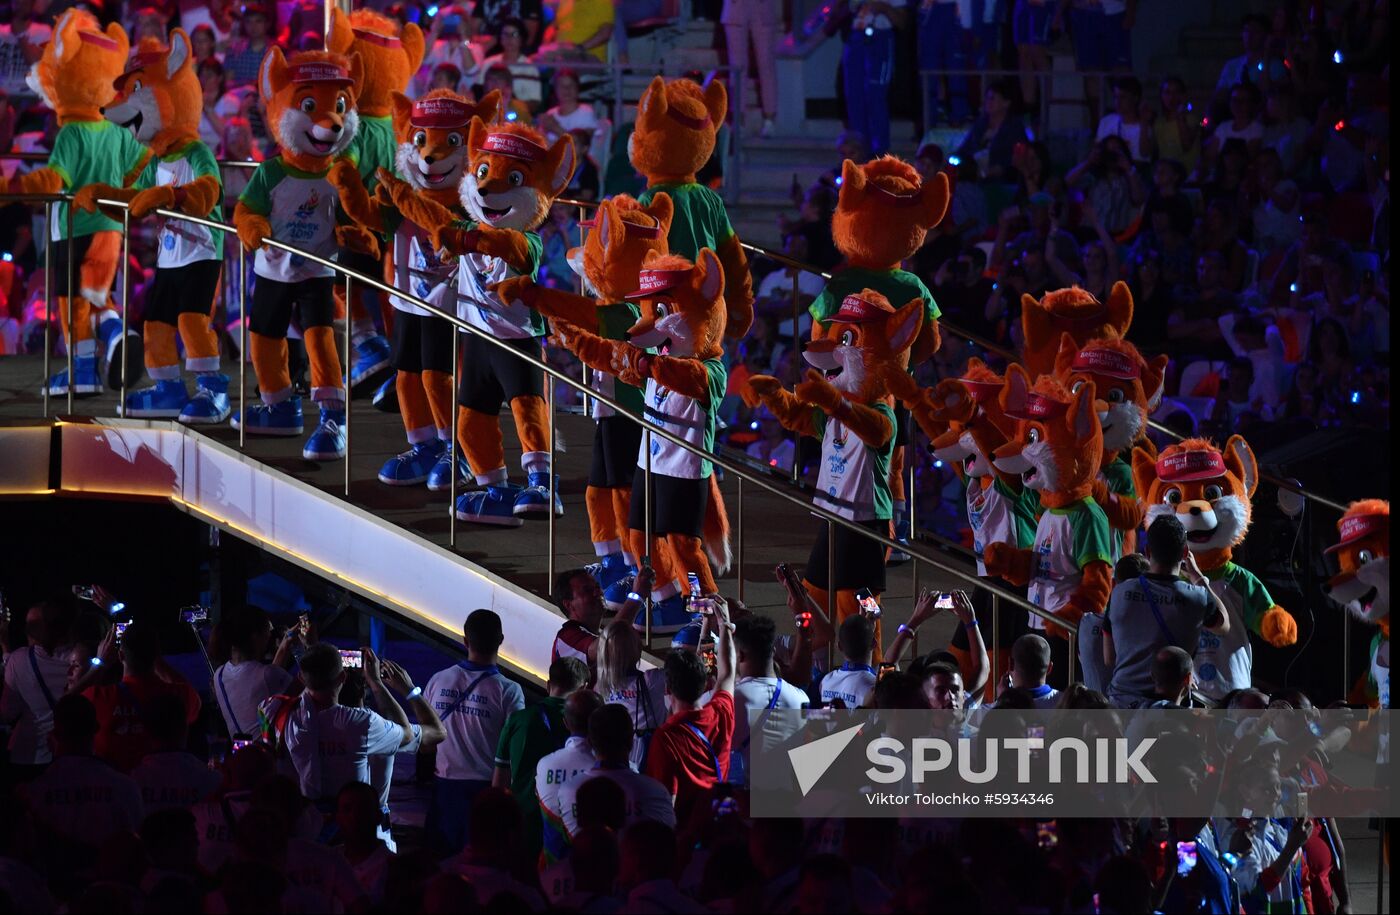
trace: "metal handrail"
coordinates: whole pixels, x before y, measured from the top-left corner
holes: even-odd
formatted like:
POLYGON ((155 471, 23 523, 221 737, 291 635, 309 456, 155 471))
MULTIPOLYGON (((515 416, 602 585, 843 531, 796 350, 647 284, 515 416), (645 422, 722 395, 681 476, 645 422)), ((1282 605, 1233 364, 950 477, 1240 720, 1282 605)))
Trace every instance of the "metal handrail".
MULTIPOLYGON (((1281 489, 1341 512, 1345 512, 1346 505, 1308 490, 1290 480, 1261 470, 1258 477, 1281 489)), ((941 331, 947 331, 981 348, 1011 361, 1020 361, 1020 355, 1011 350, 939 318, 938 326, 941 331)), ((816 275, 828 280, 832 278, 832 274, 779 252, 741 240, 742 248, 798 270, 816 275)), ((1176 441, 1182 441, 1185 436, 1155 420, 1148 418, 1147 425, 1154 430, 1176 441)), ((597 206, 596 202, 559 198, 559 202, 584 208, 597 206)))
MULTIPOLYGON (((455 327, 509 353, 534 368, 640 424, 646 431, 709 461, 715 466, 784 500, 802 508, 831 525, 837 525, 891 549, 907 551, 915 558, 976 587, 980 587, 1043 620, 1076 633, 1076 626, 1033 604, 1020 595, 946 562, 932 553, 872 531, 819 506, 795 496, 784 487, 726 457, 696 446, 650 421, 643 414, 635 413, 612 397, 592 390, 540 359, 511 348, 508 343, 478 329, 461 318, 407 292, 315 254, 273 239, 264 239, 264 245, 304 257, 356 282, 395 296, 427 311, 455 327)), ((238 229, 230 224, 162 208, 154 211, 156 215, 235 233, 238 229)), ((11 202, 71 202, 72 194, 58 194, 22 198, 0 197, 11 202)), ((96 202, 102 206, 124 209, 129 205, 121 201, 100 199, 96 202)), ((553 495, 551 491, 548 514, 553 515, 553 495)), ((240 401, 246 397, 246 388, 240 385, 240 401)), ((828 534, 829 546, 834 547, 834 538, 828 534)), ((348 427, 350 402, 346 399, 348 427)), ((551 489, 554 474, 551 466, 551 489)), ((551 450, 555 438, 551 433, 551 450)), ((451 478, 456 479, 455 466, 451 478)), ((454 450, 454 462, 459 459, 454 450)))

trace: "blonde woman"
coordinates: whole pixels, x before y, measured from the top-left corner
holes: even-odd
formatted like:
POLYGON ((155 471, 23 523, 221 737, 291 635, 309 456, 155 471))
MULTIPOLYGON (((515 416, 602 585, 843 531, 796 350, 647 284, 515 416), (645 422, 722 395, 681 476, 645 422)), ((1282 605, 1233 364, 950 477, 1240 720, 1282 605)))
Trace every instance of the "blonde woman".
POLYGON ((634 767, 641 768, 653 731, 665 722, 668 715, 665 703, 665 683, 663 670, 654 669, 643 672, 639 668, 642 650, 641 638, 631 624, 630 617, 625 618, 621 615, 603 628, 599 638, 597 653, 597 690, 607 704, 623 704, 631 713, 634 726, 634 741, 631 761, 634 767))

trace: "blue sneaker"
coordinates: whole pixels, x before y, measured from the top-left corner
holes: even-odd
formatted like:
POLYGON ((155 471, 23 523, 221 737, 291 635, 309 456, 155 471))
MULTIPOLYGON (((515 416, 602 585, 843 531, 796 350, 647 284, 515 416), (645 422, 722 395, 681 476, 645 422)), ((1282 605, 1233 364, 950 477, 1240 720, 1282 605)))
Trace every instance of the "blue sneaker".
MULTIPOLYGON (((446 491, 451 489, 451 480, 450 475, 453 463, 454 448, 451 442, 445 443, 436 463, 427 477, 427 488, 431 491, 446 491)), ((468 481, 472 481, 472 475, 465 459, 458 457, 456 461, 458 488, 463 489, 468 488, 468 481)))
POLYGON ((303 431, 303 416, 300 398, 294 396, 273 405, 258 401, 248 407, 246 421, 240 412, 233 415, 231 425, 235 429, 246 427, 247 434, 274 436, 291 436, 300 435, 303 431))
POLYGON ((137 418, 178 418, 191 399, 183 378, 157 380, 153 386, 129 393, 119 409, 119 415, 137 418))
MULTIPOLYGON (((899 543, 907 546, 910 542, 910 516, 907 508, 898 514, 895 521, 895 534, 894 539, 899 543)), ((886 562, 887 567, 903 564, 911 560, 911 555, 903 550, 891 550, 886 562)))
POLYGON ((400 408, 398 403, 397 394, 396 374, 391 374, 375 392, 372 398, 372 405, 382 412, 396 414, 400 413, 400 408))
POLYGON ((384 372, 392 373, 390 344, 383 336, 377 334, 353 345, 355 349, 355 358, 350 371, 350 383, 352 395, 362 393, 367 389, 375 388, 384 381, 384 372))
POLYGON ((380 482, 393 486, 407 486, 421 484, 428 480, 431 473, 445 449, 445 443, 435 438, 427 442, 413 444, 409 449, 388 460, 378 473, 380 482))
POLYGON ((333 410, 321 407, 318 427, 311 435, 304 446, 302 454, 306 460, 317 461, 338 460, 344 458, 346 451, 345 410, 333 410))
MULTIPOLYGON (((682 594, 677 594, 658 602, 653 602, 651 606, 651 630, 653 634, 671 635, 694 625, 682 594)), ((647 607, 643 606, 638 611, 633 623, 633 628, 639 632, 645 632, 647 607)), ((699 626, 695 625, 695 631, 698 639, 699 626)))
MULTIPOLYGON (((535 514, 546 514, 549 501, 549 475, 545 473, 529 473, 528 478, 528 485, 521 490, 514 503, 513 510, 516 515, 535 514)), ((563 506, 558 490, 558 475, 554 479, 554 512, 556 517, 563 515, 563 506)))
POLYGON ((624 556, 620 551, 603 557, 601 561, 585 566, 585 571, 597 581, 601 589, 606 593, 607 589, 621 579, 630 575, 634 577, 637 570, 628 565, 624 556))
POLYGON ((698 652, 700 645, 700 636, 702 629, 702 623, 692 621, 674 634, 670 644, 671 649, 684 649, 698 652))
POLYGON ((610 585, 604 588, 604 595, 603 599, 605 607, 613 613, 620 612, 628 599, 628 595, 635 589, 635 573, 629 569, 629 573, 616 580, 610 585))
POLYGON ((519 527, 524 523, 513 511, 515 500, 521 490, 521 486, 508 484, 497 486, 489 486, 483 489, 466 493, 458 498, 455 508, 456 517, 460 520, 480 524, 508 527, 519 527))
POLYGON ((228 419, 231 413, 231 406, 228 391, 230 380, 228 376, 220 373, 197 375, 195 393, 179 415, 179 422, 190 425, 218 424, 228 419))
MULTIPOLYGON (((102 393, 104 389, 98 370, 96 355, 90 356, 75 356, 73 362, 75 382, 73 388, 74 396, 88 396, 102 393)), ((66 367, 50 378, 47 383, 49 396, 66 396, 69 389, 69 381, 66 367)))
POLYGON ((122 384, 123 357, 125 359, 125 381, 128 386, 135 384, 144 374, 144 348, 142 336, 130 327, 123 336, 121 318, 109 311, 109 317, 99 322, 96 333, 100 352, 104 354, 104 376, 109 387, 119 389, 122 384))

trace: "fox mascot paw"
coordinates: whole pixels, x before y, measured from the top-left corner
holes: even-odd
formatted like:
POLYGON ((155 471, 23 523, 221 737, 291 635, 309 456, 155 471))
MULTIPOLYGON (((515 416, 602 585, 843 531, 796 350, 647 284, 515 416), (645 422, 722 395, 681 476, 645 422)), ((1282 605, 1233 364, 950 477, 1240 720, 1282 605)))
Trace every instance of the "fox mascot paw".
POLYGON ((988 577, 1000 577, 1019 587, 1029 583, 1032 561, 1032 554, 1030 550, 1020 549, 1004 542, 994 542, 986 545, 983 552, 983 559, 988 577))
POLYGON ((1274 606, 1264 613, 1260 619, 1258 630, 1262 638, 1272 646, 1278 648, 1296 644, 1298 637, 1297 621, 1282 607, 1274 606))
POLYGON ((526 275, 521 275, 508 278, 490 288, 496 293, 502 301, 507 302, 519 301, 530 308, 536 308, 539 299, 537 286, 532 278, 526 275))
POLYGON ((782 382, 774 376, 760 374, 751 376, 747 381, 741 395, 745 403, 750 407, 756 407, 767 398, 772 396, 783 388, 782 382))
POLYGON ((266 239, 273 233, 269 222, 266 218, 250 212, 235 213, 235 223, 239 239, 245 250, 249 253, 254 253, 262 247, 266 239))
POLYGON ((808 369, 803 380, 795 387, 794 392, 799 400, 820 408, 829 414, 834 412, 845 402, 841 392, 814 369, 808 369))
POLYGON ((338 244, 343 247, 365 255, 373 259, 381 258, 381 247, 378 239, 373 232, 361 226, 355 225, 343 225, 336 228, 335 233, 338 244))
POLYGON ((432 231, 430 240, 435 249, 445 250, 450 254, 462 255, 475 252, 481 233, 477 229, 466 230, 451 226, 443 226, 432 231))

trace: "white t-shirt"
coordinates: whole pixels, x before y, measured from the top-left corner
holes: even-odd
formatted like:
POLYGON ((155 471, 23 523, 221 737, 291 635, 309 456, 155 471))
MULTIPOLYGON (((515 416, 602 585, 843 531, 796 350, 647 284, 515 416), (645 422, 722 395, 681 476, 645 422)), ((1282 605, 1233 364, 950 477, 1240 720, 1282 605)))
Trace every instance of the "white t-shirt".
POLYGON ((631 713, 635 732, 632 765, 640 767, 647 739, 644 735, 661 726, 668 717, 665 701, 665 683, 664 672, 657 667, 645 672, 636 671, 620 685, 610 689, 604 699, 607 704, 623 704, 631 713))
POLYGON ((284 739, 297 772, 302 794, 313 801, 334 798, 346 783, 352 781, 371 783, 368 757, 397 753, 402 743, 403 731, 400 726, 368 709, 335 705, 325 709, 318 709, 308 694, 303 694, 287 720, 284 739))
POLYGON ((771 449, 765 459, 762 449, 762 442, 756 442, 748 446, 746 453, 749 457, 761 461, 767 460, 768 465, 780 471, 790 471, 795 460, 796 449, 793 439, 784 439, 771 449))
POLYGON ((777 677, 744 677, 737 680, 733 693, 735 706, 735 719, 728 781, 746 785, 753 752, 763 753, 780 744, 792 734, 800 723, 795 716, 765 714, 767 709, 799 709, 809 704, 809 698, 803 690, 777 677), (752 739, 750 731, 750 716, 756 711, 762 722, 760 736, 752 739))
POLYGON ((1116 136, 1124 140, 1127 145, 1132 159, 1138 162, 1149 161, 1149 157, 1141 151, 1141 134, 1144 126, 1141 122, 1134 124, 1128 124, 1123 122, 1121 115, 1114 113, 1106 114, 1100 121, 1096 132, 1095 143, 1109 136, 1116 136))
POLYGON ((358 863, 348 861, 363 894, 369 898, 371 902, 377 904, 383 901, 388 868, 395 855, 387 847, 382 846, 358 863))
POLYGON ((507 717, 514 712, 524 708, 524 695, 520 686, 502 675, 494 666, 487 668, 467 662, 439 671, 429 680, 424 696, 443 720, 447 736, 445 741, 436 748, 436 776, 448 779, 490 781, 495 770, 495 753, 499 736, 507 717))
POLYGON ((543 95, 540 68, 520 58, 515 64, 505 65, 502 54, 496 54, 485 58, 466 78, 469 85, 483 84, 488 71, 495 66, 504 66, 510 71, 512 78, 511 88, 513 97, 528 104, 536 104, 542 101, 543 95))
POLYGON ((874 667, 856 664, 847 661, 838 668, 826 674, 821 681, 821 701, 826 705, 838 699, 842 700, 847 708, 855 708, 864 706, 873 692, 877 679, 877 673, 874 667))
POLYGON ((381 809, 387 809, 395 760, 399 754, 413 755, 418 753, 422 744, 422 730, 420 725, 411 723, 412 739, 409 744, 399 747, 396 752, 369 757, 370 783, 379 793, 381 809))
POLYGON ((1264 128, 1262 122, 1256 118, 1242 128, 1236 128, 1232 119, 1228 119, 1219 123, 1214 132, 1213 137, 1219 147, 1223 148, 1224 143, 1228 140, 1237 138, 1242 140, 1247 144, 1254 140, 1263 141, 1264 128))
MULTIPOLYGON (((571 113, 567 114, 561 113, 557 105, 545 113, 554 119, 564 131, 586 130, 596 134, 600 122, 592 106, 586 103, 582 103, 571 113)), ((548 143, 552 144, 559 138, 559 134, 552 132, 546 132, 548 143)))
POLYGON ((977 557, 977 573, 981 578, 987 575, 982 555, 988 543, 1002 542, 1018 548, 1020 544, 1014 519, 1011 498, 995 478, 990 486, 983 488, 980 478, 974 477, 968 480, 966 492, 966 511, 973 537, 973 550, 977 557))
MULTIPOLYGON (((174 268, 205 260, 222 261, 223 251, 215 246, 211 229, 200 224, 160 217, 158 241, 159 250, 157 266, 161 268, 174 268)), ((161 157, 154 160, 156 171, 156 186, 178 186, 190 184, 201 175, 196 170, 191 157, 200 156, 210 169, 214 167, 212 148, 201 144, 191 144, 179 158, 169 159, 161 157)))
POLYGON ((237 663, 230 661, 219 667, 214 678, 215 697, 230 735, 241 733, 253 735, 259 732, 258 706, 268 697, 287 693, 293 681, 292 675, 281 667, 259 661, 246 661, 237 663))
POLYGON ((1229 633, 1222 635, 1202 629, 1194 658, 1194 665, 1197 687, 1202 694, 1214 700, 1220 700, 1232 690, 1252 687, 1252 649, 1247 628, 1242 618, 1243 600, 1222 578, 1211 582, 1211 589, 1222 599, 1230 618, 1229 633))
POLYGON ((354 869, 339 852, 321 844, 301 838, 293 837, 288 842, 283 874, 287 882, 283 897, 285 911, 327 911, 342 910, 349 910, 364 894, 354 869))
POLYGON ((235 840, 235 829, 238 820, 251 805, 251 791, 236 791, 194 804, 190 809, 195 818, 199 845, 199 865, 208 873, 216 873, 233 852, 235 840))
MULTIPOLYGON (((443 258, 433 249, 427 232, 415 223, 405 219, 396 230, 394 237, 393 260, 395 267, 395 286, 450 313, 453 309, 453 283, 459 260, 453 257, 443 258)), ((392 294, 388 299, 395 309, 414 315, 430 315, 427 310, 392 294)))
POLYGON ((870 447, 841 420, 832 416, 826 418, 823 431, 821 457, 813 497, 814 505, 856 522, 876 519, 876 457, 879 449, 870 447))
POLYGON ((597 763, 585 737, 569 736, 563 748, 543 757, 537 765, 535 781, 536 795, 544 815, 553 819, 564 819, 562 813, 561 790, 569 782, 592 770, 597 763))
POLYGON ((27 765, 45 764, 53 758, 47 740, 52 728, 52 706, 64 693, 67 683, 69 646, 61 646, 51 655, 40 646, 29 646, 10 653, 4 661, 4 690, 0 697, 0 720, 10 724, 9 748, 11 763, 27 765))
POLYGON ((625 797, 625 821, 627 825, 643 820, 655 820, 671 827, 676 826, 676 817, 670 794, 657 780, 630 769, 594 768, 563 785, 559 793, 563 820, 571 837, 577 832, 578 826, 575 814, 577 794, 582 785, 594 778, 606 778, 621 786, 625 797))
POLYGON ((54 759, 43 774, 20 789, 28 801, 38 823, 65 838, 98 847, 116 832, 136 832, 144 816, 140 790, 135 781, 92 756, 65 756, 54 759))
MULTIPOLYGON (((698 449, 702 454, 706 446, 705 438, 710 412, 697 399, 662 386, 655 378, 647 378, 644 396, 644 409, 646 417, 698 449)), ((679 447, 664 439, 645 434, 639 450, 637 467, 646 468, 649 448, 651 452, 650 465, 652 472, 685 479, 702 479, 702 461, 701 454, 679 447)))
POLYGON ((148 814, 167 807, 187 808, 217 792, 222 780, 221 776, 193 754, 183 751, 149 752, 132 771, 131 775, 140 787, 144 811, 148 814))
POLYGON ((485 254, 472 253, 460 256, 457 271, 457 315, 473 326, 501 339, 523 339, 535 336, 535 315, 519 298, 507 303, 491 287, 520 274, 504 260, 485 254))
MULTIPOLYGON (((301 173, 284 164, 280 158, 261 163, 240 198, 246 202, 251 198, 255 202, 249 207, 268 219, 272 239, 326 259, 333 259, 337 252, 335 234, 338 194, 323 174, 301 173)), ((258 276, 285 283, 293 283, 312 278, 334 276, 334 270, 299 254, 292 254, 282 249, 263 246, 255 254, 255 272, 258 276)))

